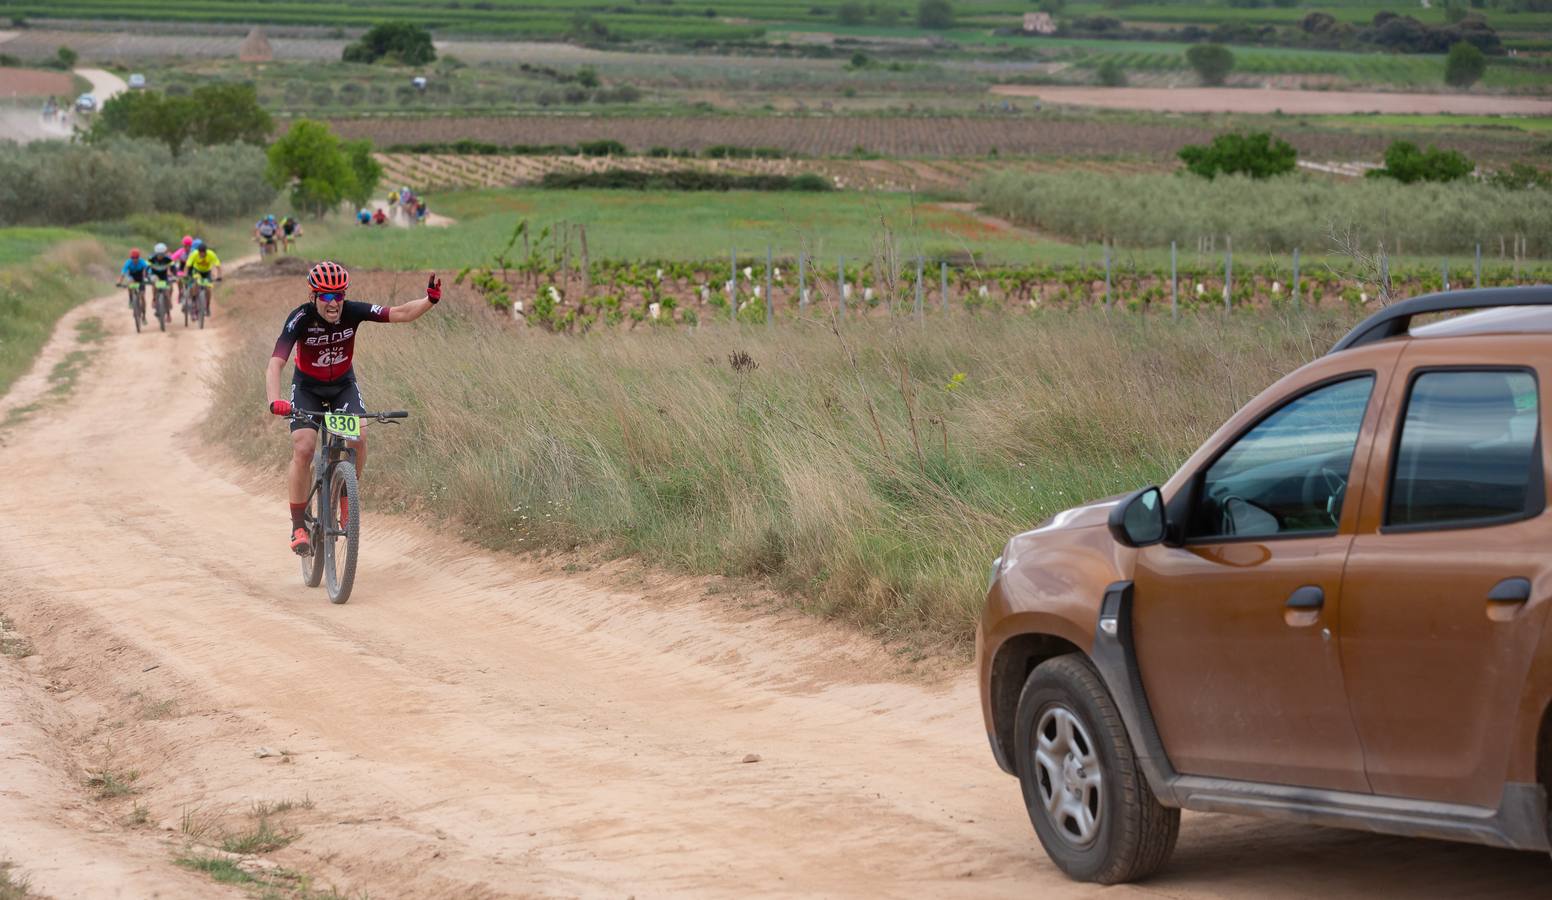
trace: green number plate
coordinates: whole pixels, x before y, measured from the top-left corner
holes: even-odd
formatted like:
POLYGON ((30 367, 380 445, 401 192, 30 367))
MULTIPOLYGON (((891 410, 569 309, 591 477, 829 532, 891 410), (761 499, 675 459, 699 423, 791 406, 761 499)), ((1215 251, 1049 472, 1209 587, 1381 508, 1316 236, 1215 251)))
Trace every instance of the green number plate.
POLYGON ((356 439, 360 437, 360 418, 354 415, 326 413, 324 417, 325 427, 331 432, 346 438, 356 439))

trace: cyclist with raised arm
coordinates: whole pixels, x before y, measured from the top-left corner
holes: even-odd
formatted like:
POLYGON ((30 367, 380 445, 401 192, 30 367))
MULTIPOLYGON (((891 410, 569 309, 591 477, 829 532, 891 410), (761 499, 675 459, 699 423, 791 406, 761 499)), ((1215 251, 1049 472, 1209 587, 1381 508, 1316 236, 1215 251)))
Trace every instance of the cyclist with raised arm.
MULTIPOLYGON (((269 411, 278 416, 290 416, 294 409, 366 415, 352 363, 354 343, 359 326, 365 322, 404 323, 416 320, 441 300, 441 283, 434 275, 430 276, 425 297, 390 307, 345 299, 349 278, 347 270, 336 262, 326 261, 313 265, 308 274, 310 299, 289 313, 266 368, 266 388, 269 411), (292 349, 296 348, 296 364, 288 399, 281 399, 280 377, 292 349)), ((288 469, 288 495, 291 523, 289 546, 297 555, 306 556, 313 552, 303 520, 318 429, 316 422, 294 418, 290 424, 293 452, 288 469)), ((358 473, 365 467, 366 451, 364 438, 350 442, 356 451, 355 465, 358 473)))

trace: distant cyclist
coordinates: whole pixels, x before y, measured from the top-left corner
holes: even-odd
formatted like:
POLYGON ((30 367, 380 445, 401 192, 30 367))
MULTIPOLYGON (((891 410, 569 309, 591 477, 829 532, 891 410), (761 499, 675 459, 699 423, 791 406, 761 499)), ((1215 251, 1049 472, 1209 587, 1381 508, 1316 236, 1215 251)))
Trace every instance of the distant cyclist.
MULTIPOLYGON (((187 261, 187 268, 190 273, 208 277, 214 272, 214 281, 220 282, 222 278, 221 263, 219 257, 205 245, 202 239, 194 239, 192 243, 192 250, 187 261)), ((210 298, 213 307, 213 289, 210 298)))
POLYGON ((286 252, 290 252, 297 239, 302 235, 302 226, 293 216, 288 215, 280 221, 283 248, 286 252))
POLYGON ((186 234, 182 239, 181 245, 170 254, 171 259, 177 264, 175 274, 178 279, 180 307, 185 304, 188 290, 187 275, 187 258, 192 251, 193 237, 186 234))
MULTIPOLYGON (((147 262, 141 258, 141 251, 137 248, 132 248, 121 270, 117 286, 124 287, 126 278, 133 285, 142 285, 146 283, 150 268, 147 262)), ((127 302, 134 309, 134 301, 131 297, 127 302)))
MULTIPOLYGON (((353 348, 359 326, 365 322, 404 323, 418 319, 441 299, 441 283, 434 275, 430 276, 425 297, 392 307, 344 300, 349 281, 348 271, 336 262, 324 261, 311 267, 308 277, 310 299, 289 313, 267 365, 265 380, 269 411, 278 416, 288 416, 296 409, 311 411, 327 410, 362 415, 366 413, 353 367, 353 348), (281 399, 280 377, 293 347, 297 352, 289 400, 281 399)), ((318 424, 294 418, 290 424, 293 452, 288 471, 288 494, 291 522, 289 547, 300 556, 311 554, 311 544, 303 522, 318 424)), ((366 449, 364 438, 351 443, 357 451, 356 466, 358 475, 365 465, 366 449)))
POLYGON ((159 242, 154 245, 152 254, 147 261, 153 280, 172 281, 177 271, 178 263, 168 252, 168 246, 164 243, 159 242))
POLYGON ((266 250, 271 253, 275 252, 280 227, 274 215, 270 214, 256 223, 254 233, 256 242, 260 244, 261 251, 266 250))

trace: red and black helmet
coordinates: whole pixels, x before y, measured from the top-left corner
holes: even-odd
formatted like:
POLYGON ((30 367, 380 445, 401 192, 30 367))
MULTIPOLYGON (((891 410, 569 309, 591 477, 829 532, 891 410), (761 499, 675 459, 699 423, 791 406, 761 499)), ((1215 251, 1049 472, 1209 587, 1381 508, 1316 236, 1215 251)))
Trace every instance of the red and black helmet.
POLYGON ((324 261, 316 264, 309 270, 308 278, 309 286, 313 291, 324 292, 331 292, 344 291, 348 287, 349 279, 348 271, 340 264, 330 261, 324 261))

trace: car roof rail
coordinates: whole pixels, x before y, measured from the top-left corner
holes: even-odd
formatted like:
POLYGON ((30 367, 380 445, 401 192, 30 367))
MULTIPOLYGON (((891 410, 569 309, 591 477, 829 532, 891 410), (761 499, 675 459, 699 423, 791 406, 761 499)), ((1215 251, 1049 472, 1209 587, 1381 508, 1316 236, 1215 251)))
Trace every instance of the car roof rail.
POLYGON ((1434 313, 1513 306, 1552 306, 1552 285, 1486 288, 1435 293, 1411 298, 1388 306, 1365 319, 1334 345, 1328 355, 1407 333, 1414 316, 1434 313))

